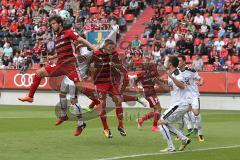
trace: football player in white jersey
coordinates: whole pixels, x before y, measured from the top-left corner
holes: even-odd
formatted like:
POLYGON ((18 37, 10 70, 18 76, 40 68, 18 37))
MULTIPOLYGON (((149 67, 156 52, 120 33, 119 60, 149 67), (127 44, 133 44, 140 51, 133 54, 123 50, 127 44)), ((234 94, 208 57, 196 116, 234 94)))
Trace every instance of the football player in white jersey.
POLYGON ((202 77, 199 76, 198 72, 197 72, 192 68, 188 68, 190 67, 186 66, 186 60, 185 56, 181 55, 179 57, 178 55, 179 61, 179 68, 182 73, 184 80, 184 81, 186 84, 186 88, 188 89, 189 97, 189 104, 191 107, 191 111, 187 114, 186 118, 190 116, 190 119, 193 120, 194 127, 195 133, 197 130, 198 136, 199 143, 204 141, 204 138, 201 124, 200 105, 200 95, 198 87, 199 86, 203 85, 204 81, 202 77))
POLYGON ((183 82, 183 78, 180 71, 179 71, 177 67, 179 62, 177 57, 175 56, 171 56, 173 57, 169 57, 169 59, 167 63, 167 66, 169 74, 168 79, 168 85, 170 90, 171 98, 171 104, 169 108, 163 113, 160 120, 159 121, 159 128, 161 133, 163 137, 167 142, 168 146, 166 149, 160 150, 162 152, 173 152, 175 151, 175 147, 173 143, 172 139, 170 135, 170 132, 178 136, 181 140, 181 145, 179 148, 180 151, 184 150, 187 145, 192 141, 187 137, 180 131, 173 127, 172 123, 178 121, 182 119, 184 114, 188 111, 189 107, 187 100, 188 93, 185 87, 185 83, 183 82))

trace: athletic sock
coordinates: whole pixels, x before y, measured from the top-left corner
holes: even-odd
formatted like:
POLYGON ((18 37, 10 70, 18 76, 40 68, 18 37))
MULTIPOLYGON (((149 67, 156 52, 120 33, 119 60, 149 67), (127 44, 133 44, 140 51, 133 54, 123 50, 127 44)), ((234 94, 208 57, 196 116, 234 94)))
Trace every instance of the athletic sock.
POLYGON ((193 128, 190 115, 190 112, 188 112, 184 115, 183 119, 184 117, 184 122, 186 125, 188 130, 193 128))
POLYGON ((197 116, 195 116, 196 122, 196 127, 198 130, 198 135, 203 135, 203 133, 201 123, 201 115, 200 114, 197 116))
POLYGON ((122 106, 116 106, 116 113, 118 120, 118 128, 123 128, 123 110, 122 106))
POLYGON ((82 126, 83 124, 83 120, 81 108, 79 104, 74 104, 76 105, 73 105, 74 110, 76 115, 78 119, 77 124, 79 125, 77 126, 82 126))
POLYGON ((33 78, 33 83, 32 83, 30 88, 29 95, 28 96, 32 98, 33 98, 36 91, 41 81, 41 77, 39 75, 35 74, 33 78))
POLYGON ((109 129, 108 126, 107 121, 107 117, 105 109, 103 109, 100 115, 101 120, 103 128, 105 129, 103 130, 108 129, 109 129))
POLYGON ((67 115, 67 99, 65 98, 60 98, 61 109, 61 113, 60 111, 61 115, 59 116, 64 117, 67 115))
POLYGON ((165 125, 159 125, 159 128, 161 133, 163 137, 163 140, 164 138, 167 142, 169 149, 170 147, 174 148, 174 147, 171 137, 170 132, 167 126, 165 125))
POLYGON ((153 111, 151 112, 150 112, 144 115, 141 119, 143 121, 145 121, 153 117, 154 115, 154 111, 153 111))
POLYGON ((158 120, 160 119, 160 113, 157 111, 155 111, 154 114, 153 126, 156 126, 156 128, 158 124, 158 120))

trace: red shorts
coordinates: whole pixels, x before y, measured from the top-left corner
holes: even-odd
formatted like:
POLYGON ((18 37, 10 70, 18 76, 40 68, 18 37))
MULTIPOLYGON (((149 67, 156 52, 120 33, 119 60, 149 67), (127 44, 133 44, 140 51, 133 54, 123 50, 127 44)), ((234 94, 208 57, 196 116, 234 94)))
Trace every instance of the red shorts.
POLYGON ((75 82, 79 82, 81 78, 78 72, 77 71, 77 67, 75 63, 75 62, 64 63, 58 62, 56 64, 50 65, 45 66, 45 69, 48 73, 50 77, 56 77, 60 76, 65 75, 71 80, 75 82))
POLYGON ((146 99, 149 103, 150 107, 152 108, 157 105, 160 105, 159 101, 156 95, 153 95, 146 98, 146 99))
POLYGON ((120 92, 117 85, 113 84, 96 84, 95 86, 98 94, 98 98, 100 99, 104 99, 106 98, 106 94, 116 95, 120 95, 120 92))

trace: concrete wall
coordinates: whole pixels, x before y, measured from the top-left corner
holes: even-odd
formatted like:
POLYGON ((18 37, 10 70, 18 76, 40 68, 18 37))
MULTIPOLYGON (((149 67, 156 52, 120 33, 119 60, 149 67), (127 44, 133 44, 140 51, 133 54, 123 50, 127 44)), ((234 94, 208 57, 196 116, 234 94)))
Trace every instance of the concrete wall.
MULTIPOLYGON (((17 100, 17 97, 25 96, 24 95, 28 93, 25 91, 8 91, 0 90, 0 105, 38 105, 51 106, 55 106, 59 100, 58 95, 58 93, 54 92, 37 92, 33 103, 23 103, 17 100)), ((201 108, 204 109, 209 109, 228 110, 240 110, 240 95, 229 95, 221 94, 222 95, 216 94, 204 94, 200 96, 201 100, 201 108)), ((169 107, 170 97, 167 93, 163 95, 159 95, 158 97, 163 108, 169 107)), ((83 106, 87 106, 90 102, 90 100, 86 97, 82 95, 80 95, 79 99, 79 103, 83 106)), ((141 107, 141 105, 135 102, 130 102, 126 103, 122 103, 124 107, 141 107)), ((108 96, 108 106, 110 106, 114 107, 114 105, 110 98, 108 96)), ((143 99, 146 103, 148 102, 144 99, 143 99)))

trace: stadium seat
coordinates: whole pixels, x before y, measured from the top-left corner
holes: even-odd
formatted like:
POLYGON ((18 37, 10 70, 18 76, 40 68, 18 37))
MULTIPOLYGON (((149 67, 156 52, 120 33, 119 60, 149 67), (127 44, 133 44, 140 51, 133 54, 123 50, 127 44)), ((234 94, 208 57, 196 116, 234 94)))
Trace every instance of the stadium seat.
POLYGON ((173 9, 174 14, 175 13, 179 13, 180 11, 180 6, 174 6, 173 9))
POLYGON ((142 46, 143 45, 147 45, 148 43, 148 39, 146 38, 142 38, 141 41, 142 46))
POLYGON ((190 56, 188 55, 185 56, 186 60, 186 63, 191 63, 192 61, 190 56))
POLYGON ((236 28, 240 28, 239 27, 240 22, 239 21, 235 21, 234 24, 236 28))
POLYGON ((32 69, 39 69, 40 67, 41 66, 37 63, 33 64, 33 65, 32 69))
POLYGON ((172 7, 170 6, 165 6, 165 12, 167 13, 171 13, 172 11, 172 7))
POLYGON ((214 66, 211 64, 205 64, 204 67, 204 71, 214 71, 214 66))
POLYGON ((223 40, 225 45, 226 44, 229 42, 229 38, 224 38, 223 40))
POLYGON ((209 59, 207 55, 204 55, 201 57, 204 63, 208 63, 209 61, 209 59))
POLYGON ((194 43, 194 45, 198 46, 199 44, 200 46, 201 39, 199 38, 195 38, 194 43))
POLYGON ((90 7, 90 12, 91 14, 95 14, 98 13, 98 8, 96 7, 90 7))
POLYGON ((219 15, 215 13, 213 14, 212 15, 213 19, 216 19, 218 16, 219 15))
POLYGON ((126 22, 127 21, 133 21, 134 19, 134 15, 132 14, 129 14, 125 15, 126 22))
POLYGON ((104 4, 104 0, 97 0, 97 6, 103 6, 104 4))
POLYGON ((192 61, 196 59, 196 55, 193 55, 191 59, 192 61))
POLYGON ((233 43, 236 43, 238 40, 238 38, 234 38, 232 39, 233 43))
POLYGON ((236 64, 238 65, 234 65, 234 68, 233 66, 234 70, 240 70, 240 64, 236 64))
POLYGON ((178 15, 177 13, 177 18, 178 20, 182 20, 184 18, 184 14, 180 13, 178 15))
POLYGON ((235 64, 239 62, 239 57, 237 56, 232 56, 232 62, 235 64))

